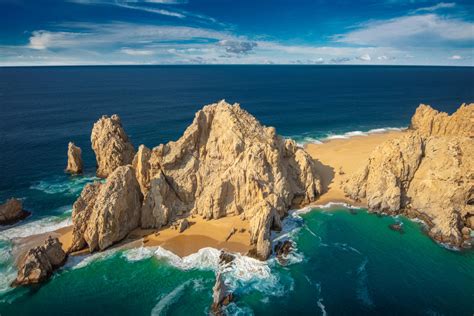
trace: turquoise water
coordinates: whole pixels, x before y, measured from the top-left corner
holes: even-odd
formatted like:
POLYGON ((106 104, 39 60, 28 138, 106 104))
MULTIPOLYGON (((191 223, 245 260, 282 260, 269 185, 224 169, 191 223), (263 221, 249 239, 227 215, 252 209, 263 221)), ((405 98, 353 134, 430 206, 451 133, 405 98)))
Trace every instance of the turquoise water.
MULTIPOLYGON (((286 265, 280 265, 274 258, 265 263, 239 256, 235 269, 226 273, 226 281, 235 292, 236 301, 228 307, 228 314, 245 315, 290 315, 298 313, 303 315, 380 314, 433 315, 472 315, 474 298, 474 253, 448 250, 435 243, 425 235, 420 224, 403 218, 381 217, 359 209, 350 211, 342 207, 332 210, 317 209, 299 216, 294 214, 285 219, 285 231, 279 237, 288 237, 295 241, 297 249, 286 265), (403 222, 404 233, 389 230, 389 224, 403 222)), ((90 258, 76 258, 40 288, 10 290, 0 296, 0 311, 1 315, 54 315, 77 314, 100 315, 106 314, 123 315, 184 315, 208 313, 217 262, 218 250, 207 249, 181 260, 161 249, 139 249, 110 252, 90 258)))

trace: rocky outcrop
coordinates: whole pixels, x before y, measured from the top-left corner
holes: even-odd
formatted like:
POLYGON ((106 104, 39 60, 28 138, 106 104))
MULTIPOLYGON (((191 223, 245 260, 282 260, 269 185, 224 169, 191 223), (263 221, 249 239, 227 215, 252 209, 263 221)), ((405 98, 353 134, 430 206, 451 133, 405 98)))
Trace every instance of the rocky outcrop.
POLYGON ((120 119, 118 115, 113 115, 110 117, 104 116, 95 123, 93 127, 91 136, 92 148, 96 155, 97 167, 97 176, 100 177, 105 178, 114 171, 117 167, 131 164, 135 154, 134 148, 123 128, 120 119))
POLYGON ((16 279, 13 283, 14 286, 40 283, 48 279, 51 275, 53 271, 63 265, 66 259, 66 253, 62 250, 62 245, 57 238, 53 238, 50 236, 43 245, 30 249, 20 262, 19 264, 18 275, 16 279))
POLYGON ((453 136, 474 137, 474 120, 472 108, 473 104, 465 105, 467 104, 462 104, 460 108, 454 113, 451 116, 444 112, 440 112, 427 105, 421 104, 417 109, 411 121, 410 128, 417 131, 421 136, 453 136))
POLYGON ((426 105, 420 105, 413 118, 409 129, 405 135, 382 144, 371 154, 366 166, 347 180, 344 189, 348 196, 356 200, 366 200, 369 210, 394 214, 400 213, 413 217, 419 217, 427 222, 430 227, 429 234, 437 240, 456 246, 470 246, 470 234, 466 234, 464 227, 471 229, 470 222, 474 214, 474 141, 472 133, 474 114, 474 104, 461 106, 452 116, 439 112, 426 105))
POLYGON ((0 205, 0 225, 10 225, 15 223, 29 216, 30 212, 23 210, 22 204, 21 200, 15 199, 16 198, 11 198, 4 203, 0 205))
POLYGON ((140 191, 140 187, 136 179, 134 170, 130 165, 117 167, 114 172, 108 177, 105 183, 96 183, 87 185, 83 190, 78 200, 74 203, 72 216, 73 222, 73 237, 71 251, 76 251, 88 247, 91 252, 97 250, 103 250, 126 237, 130 231, 139 226, 142 200, 142 195, 140 191))
POLYGON ((222 277, 221 273, 217 273, 216 280, 215 284, 213 288, 213 302, 211 308, 213 315, 224 315, 223 311, 223 307, 229 304, 233 299, 233 294, 229 290, 225 284, 222 277))
POLYGON ((68 147, 68 154, 67 152, 68 159, 67 163, 66 172, 68 172, 74 174, 79 174, 83 172, 83 168, 82 151, 80 147, 75 146, 75 144, 71 142, 69 142, 68 147))
POLYGON ((306 204, 315 200, 320 192, 320 182, 315 170, 313 161, 307 153, 290 140, 286 140, 277 135, 274 128, 262 126, 256 119, 237 104, 232 105, 222 101, 218 103, 206 106, 196 113, 193 123, 187 128, 182 137, 175 142, 159 145, 150 151, 142 145, 134 159, 135 171, 145 198, 141 220, 142 227, 157 228, 167 224, 177 215, 192 213, 201 215, 207 219, 215 219, 225 216, 240 215, 250 221, 251 242, 255 245, 255 254, 260 258, 267 258, 271 251, 270 242, 270 229, 279 227, 280 221, 290 207, 306 204))

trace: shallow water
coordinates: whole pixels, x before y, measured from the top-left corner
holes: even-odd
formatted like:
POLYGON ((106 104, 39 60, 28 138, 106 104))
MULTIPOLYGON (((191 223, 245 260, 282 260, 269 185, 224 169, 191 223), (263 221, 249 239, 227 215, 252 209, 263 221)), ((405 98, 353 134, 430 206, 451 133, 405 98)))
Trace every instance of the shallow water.
MULTIPOLYGON (((294 314, 313 315, 350 314, 471 315, 474 290, 474 253, 447 250, 434 242, 425 235, 420 224, 402 218, 382 217, 357 209, 355 215, 346 208, 341 207, 330 211, 318 209, 299 216, 295 214, 286 219, 285 232, 296 244, 297 250, 284 267, 274 259, 262 263, 250 258, 239 256, 233 269, 225 272, 225 280, 235 294, 237 300, 226 309, 229 314, 256 315, 294 314), (387 226, 396 222, 403 222, 404 233, 393 231, 387 226)), ((39 314, 60 315, 76 313, 94 315, 104 314, 173 315, 206 314, 209 310, 219 251, 208 247, 195 254, 181 259, 160 248, 140 249, 112 251, 89 258, 75 258, 41 288, 8 290, 0 296, 0 314, 28 315, 39 314)))

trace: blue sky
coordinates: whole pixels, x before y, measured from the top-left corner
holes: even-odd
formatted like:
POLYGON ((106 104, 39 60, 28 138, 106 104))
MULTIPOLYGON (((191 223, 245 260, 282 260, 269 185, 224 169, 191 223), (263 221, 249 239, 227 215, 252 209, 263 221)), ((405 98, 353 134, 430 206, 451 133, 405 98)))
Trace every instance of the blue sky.
POLYGON ((447 2, 420 0, 351 1, 347 0, 252 0, 128 0, 74 0, 64 1, 42 0, 0 0, 0 66, 29 65, 186 64, 365 64, 422 65, 474 65, 474 1, 447 2))

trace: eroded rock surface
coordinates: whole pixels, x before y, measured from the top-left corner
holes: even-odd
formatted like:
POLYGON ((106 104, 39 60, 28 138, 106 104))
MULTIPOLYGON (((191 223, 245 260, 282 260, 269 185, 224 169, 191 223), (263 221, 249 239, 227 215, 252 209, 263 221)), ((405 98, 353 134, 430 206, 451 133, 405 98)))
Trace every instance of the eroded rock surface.
POLYGON ((142 195, 140 191, 140 187, 136 179, 134 170, 130 165, 117 167, 114 172, 108 177, 105 183, 100 183, 88 184, 83 190, 78 200, 74 203, 72 216, 73 222, 73 239, 70 251, 76 251, 88 247, 91 252, 97 250, 103 250, 126 237, 130 231, 139 226, 142 200, 142 195))
POLYGON ((344 188, 347 195, 356 200, 365 200, 370 210, 395 214, 402 213, 412 217, 419 217, 427 222, 430 227, 429 235, 438 240, 456 246, 466 245, 471 240, 464 227, 472 229, 470 225, 474 214, 474 142, 472 131, 474 127, 474 104, 462 105, 453 115, 441 113, 425 105, 420 105, 412 119, 410 129, 400 138, 387 141, 375 149, 363 169, 349 178, 344 188))
POLYGON ((82 151, 80 147, 75 146, 75 144, 71 142, 69 142, 68 147, 68 154, 67 152, 68 159, 67 164, 66 171, 73 174, 79 174, 83 172, 83 168, 82 151))
POLYGON ((97 176, 100 177, 105 178, 114 171, 117 167, 131 164, 135 154, 134 148, 123 128, 119 116, 115 114, 110 117, 104 116, 94 124, 91 135, 92 148, 96 155, 97 167, 97 176))
POLYGON ((22 204, 21 200, 15 199, 16 198, 11 198, 4 203, 0 205, 0 225, 8 225, 13 224, 25 218, 30 215, 30 212, 23 210, 22 204))
POLYGON ((313 161, 307 153, 290 140, 286 140, 277 135, 274 128, 262 126, 255 118, 236 104, 232 105, 222 101, 216 104, 209 105, 197 112, 193 122, 186 130, 179 140, 155 147, 148 153, 147 147, 141 147, 134 160, 135 170, 145 198, 141 221, 141 226, 159 228, 169 222, 177 215, 191 213, 202 215, 205 219, 216 219, 221 217, 241 214, 250 221, 251 242, 255 245, 256 256, 266 259, 271 251, 270 242, 270 229, 279 227, 281 218, 290 207, 309 203, 315 200, 320 192, 320 182, 315 170, 313 161))
POLYGON ((30 249, 19 263, 18 275, 16 279, 13 283, 15 286, 41 283, 49 278, 54 270, 63 265, 66 259, 66 253, 62 250, 62 245, 57 238, 53 238, 50 236, 45 242, 44 244, 30 249))

